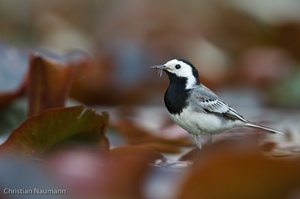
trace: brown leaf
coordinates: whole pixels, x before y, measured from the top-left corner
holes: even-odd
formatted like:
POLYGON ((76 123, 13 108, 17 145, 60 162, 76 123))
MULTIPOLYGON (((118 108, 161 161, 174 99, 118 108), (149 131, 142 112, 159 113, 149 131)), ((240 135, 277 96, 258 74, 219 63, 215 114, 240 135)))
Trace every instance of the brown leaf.
POLYGON ((262 150, 265 152, 270 152, 275 149, 277 144, 274 142, 268 142, 264 143, 261 147, 261 151, 262 150))
POLYGON ((25 93, 25 84, 26 83, 22 84, 20 88, 18 90, 9 92, 1 92, 0 95, 0 109, 4 107, 12 101, 17 98, 21 96, 25 93))
POLYGON ((176 147, 192 146, 191 145, 190 139, 183 138, 169 139, 165 138, 161 136, 157 136, 146 130, 134 123, 128 120, 121 120, 117 125, 118 132, 120 132, 125 138, 129 144, 140 144, 149 142, 154 143, 159 143, 168 145, 172 145, 176 147))
POLYGON ((113 103, 117 100, 121 100, 115 96, 119 96, 119 92, 116 91, 112 82, 112 74, 114 73, 113 68, 110 62, 104 59, 97 60, 94 58, 82 52, 72 52, 67 57, 69 58, 67 62, 70 65, 76 68, 75 77, 71 87, 70 96, 86 104, 113 103))
POLYGON ((199 159, 200 151, 198 147, 197 147, 194 148, 182 156, 179 160, 182 161, 195 161, 198 157, 199 159))
POLYGON ((175 145, 166 143, 154 142, 145 142, 147 143, 142 143, 134 146, 139 146, 147 148, 149 148, 158 152, 165 153, 180 153, 181 151, 179 147, 175 145))
POLYGON ((53 59, 36 54, 31 54, 30 58, 29 81, 28 89, 29 101, 29 115, 31 116, 40 113, 44 110, 50 108, 59 107, 63 107, 69 92, 72 78, 73 71, 72 67, 65 64, 57 61, 53 59))
POLYGON ((235 141, 236 142, 231 141, 221 142, 206 148, 205 150, 201 151, 201 158, 199 157, 197 162, 194 166, 186 181, 183 185, 181 192, 178 198, 181 199, 194 199, 198 198, 207 199, 236 198, 253 199, 262 199, 269 198, 276 199, 289 198, 294 192, 294 191, 300 188, 300 162, 283 160, 275 160, 265 156, 260 152, 258 147, 247 145, 247 139, 235 141))
POLYGON ((110 162, 110 166, 106 173, 107 173, 107 183, 105 187, 102 187, 104 192, 108 197, 105 198, 135 198, 137 199, 142 198, 143 192, 142 194, 143 189, 142 185, 144 184, 145 178, 148 174, 150 164, 158 160, 164 160, 165 158, 159 153, 151 149, 145 147, 139 146, 126 146, 122 147, 119 147, 111 150, 109 154, 110 162))
POLYGON ((122 158, 126 159, 129 157, 136 157, 147 160, 149 162, 154 162, 155 160, 164 159, 164 158, 161 154, 154 150, 147 147, 141 146, 122 146, 124 147, 119 147, 115 148, 110 151, 110 157, 113 158, 122 158))

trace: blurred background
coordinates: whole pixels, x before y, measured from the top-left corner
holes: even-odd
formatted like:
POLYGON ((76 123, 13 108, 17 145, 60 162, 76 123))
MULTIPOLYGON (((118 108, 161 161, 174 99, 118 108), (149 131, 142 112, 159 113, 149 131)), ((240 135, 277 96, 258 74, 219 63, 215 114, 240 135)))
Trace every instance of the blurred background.
MULTIPOLYGON (((14 0, 9 1, 0 0, 0 41, 7 46, 24 50, 33 50, 58 56, 64 56, 79 51, 86 54, 90 64, 76 83, 76 89, 72 89, 72 96, 86 103, 93 104, 127 104, 138 103, 155 99, 157 93, 161 96, 167 84, 167 78, 160 79, 155 76, 157 72, 149 70, 149 66, 165 62, 173 58, 184 58, 192 62, 199 69, 202 82, 215 89, 231 86, 246 86, 259 90, 264 90, 265 95, 264 102, 270 105, 289 107, 299 107, 300 94, 298 90, 299 76, 298 64, 300 57, 300 13, 300 3, 296 1, 270 0, 256 1, 218 0, 208 1, 204 0, 198 1, 170 1, 129 0, 124 2, 103 0, 70 1, 25 0, 21 2, 14 0)), ((5 76, 3 71, 0 89, 5 89, 4 84, 11 81, 3 81, 5 76)))

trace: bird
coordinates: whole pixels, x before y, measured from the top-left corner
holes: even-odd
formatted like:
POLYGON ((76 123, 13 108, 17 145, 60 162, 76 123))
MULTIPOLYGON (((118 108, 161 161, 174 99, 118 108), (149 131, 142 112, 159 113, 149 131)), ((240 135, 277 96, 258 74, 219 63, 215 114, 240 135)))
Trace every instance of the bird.
POLYGON ((220 133, 232 128, 239 127, 248 127, 261 129, 270 133, 283 134, 284 133, 274 129, 255 124, 247 120, 235 110, 226 103, 212 91, 200 82, 199 73, 195 66, 190 62, 184 59, 172 59, 164 64, 152 66, 153 69, 158 69, 159 76, 162 76, 163 71, 168 75, 170 82, 168 87, 164 95, 164 102, 169 115, 172 120, 190 134, 192 135, 198 148, 202 149, 202 142, 204 139, 209 146, 212 142, 212 135, 220 133))

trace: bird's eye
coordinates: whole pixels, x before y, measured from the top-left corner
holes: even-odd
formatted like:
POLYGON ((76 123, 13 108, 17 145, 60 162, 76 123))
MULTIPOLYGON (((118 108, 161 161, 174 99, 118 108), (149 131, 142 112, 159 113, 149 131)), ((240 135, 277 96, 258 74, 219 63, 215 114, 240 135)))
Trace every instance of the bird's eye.
POLYGON ((182 66, 178 64, 176 65, 175 66, 176 69, 180 69, 181 67, 182 66))

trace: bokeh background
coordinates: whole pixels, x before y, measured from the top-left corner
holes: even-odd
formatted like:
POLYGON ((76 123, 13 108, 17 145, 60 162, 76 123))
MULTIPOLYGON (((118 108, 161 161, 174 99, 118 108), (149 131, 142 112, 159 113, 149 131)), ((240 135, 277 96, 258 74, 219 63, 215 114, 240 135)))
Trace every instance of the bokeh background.
POLYGON ((220 95, 228 103, 251 120, 271 122, 277 120, 278 113, 268 112, 265 108, 283 108, 290 116, 299 107, 300 95, 299 89, 300 81, 299 61, 300 57, 300 20, 299 3, 295 1, 270 0, 256 1, 215 0, 211 1, 152 1, 144 0, 140 1, 130 0, 121 2, 104 0, 68 1, 26 0, 21 2, 2 0, 0 4, 0 29, 2 58, 0 78, 0 89, 4 91, 17 89, 23 80, 28 68, 28 54, 35 52, 63 61, 80 62, 79 65, 84 65, 73 82, 70 97, 82 103, 93 106, 111 106, 121 108, 123 114, 132 112, 130 106, 150 104, 163 106, 163 94, 168 84, 166 76, 158 79, 156 71, 150 70, 149 66, 163 63, 174 58, 183 58, 189 60, 199 69, 201 81, 220 95))
POLYGON ((16 185, 22 187, 32 175, 37 177, 31 184, 41 183, 45 187, 53 187, 45 175, 54 175, 54 186, 62 185, 68 188, 75 198, 100 198, 104 192, 108 198, 144 198, 149 199, 198 198, 199 194, 204 198, 219 198, 223 196, 230 198, 243 198, 248 194, 249 198, 299 198, 299 179, 296 174, 299 169, 300 119, 300 1, 288 0, 164 0, 128 0, 124 1, 110 0, 0 0, 0 118, 1 142, 5 141, 11 132, 28 117, 28 105, 26 89, 29 68, 37 54, 66 64, 76 68, 68 96, 67 106, 82 104, 99 112, 107 111, 111 117, 107 134, 114 161, 107 161, 107 157, 86 149, 73 148, 46 156, 44 165, 38 165, 39 171, 35 171, 36 166, 23 161, 19 162, 6 157, 0 157, 5 164, 0 165, 3 177, 0 186, 16 185), (174 58, 183 58, 189 60, 198 68, 201 82, 216 92, 225 101, 248 119, 287 132, 286 136, 252 136, 250 129, 236 130, 215 137, 221 144, 199 154, 201 158, 195 156, 196 150, 185 154, 192 149, 193 143, 188 134, 170 121, 163 103, 163 95, 168 85, 168 79, 165 74, 161 79, 150 66, 164 63, 174 58), (200 163, 191 169, 174 171, 173 167, 187 168, 191 165, 184 160, 190 160, 200 163), (261 156, 261 149, 281 160, 277 162, 261 156), (216 180, 225 173, 231 173, 237 170, 236 176, 226 176, 221 179, 229 179, 233 186, 226 181, 216 180), (15 173, 20 170, 18 165, 23 165, 29 176, 15 173), (148 162, 160 159, 151 163, 157 167, 149 169, 148 162), (295 156, 296 162, 284 161, 295 156), (24 181, 18 182, 20 175, 24 175, 24 181), (246 183, 241 183, 240 175, 246 179, 246 183), (252 175, 257 177, 258 181, 251 179, 252 175), (205 189, 198 189, 197 185, 202 185, 205 189), (218 192, 214 183, 219 183, 218 192), (220 170, 219 164, 226 165, 220 170), (254 169, 252 163, 259 166, 254 169), (281 173, 283 167, 287 172, 281 173), (254 188, 249 192, 248 187, 254 188), (266 187, 265 191, 259 188, 266 187))
POLYGON ((191 61, 199 68, 202 81, 210 86, 217 88, 229 85, 244 85, 257 89, 261 89, 268 93, 265 99, 268 104, 283 106, 299 106, 298 80, 298 63, 300 55, 299 23, 300 17, 299 11, 300 7, 298 1, 245 1, 226 0, 200 1, 150 1, 146 0, 138 1, 131 0, 122 2, 116 1, 95 0, 79 1, 43 1, 27 0, 20 2, 15 0, 9 1, 2 0, 0 4, 0 31, 2 44, 21 49, 31 49, 58 56, 64 56, 75 51, 83 51, 95 61, 94 65, 79 86, 85 91, 73 92, 73 96, 84 102, 93 104, 104 103, 134 103, 150 99, 157 90, 162 91, 168 81, 155 78, 154 72, 149 70, 148 66, 165 62, 173 58, 184 58, 191 61), (113 92, 108 95, 102 96, 101 92, 113 92), (101 97, 87 96, 91 94, 101 95, 101 97), (144 92, 146 86, 148 93, 144 92), (114 88, 106 90, 106 87, 114 88))

